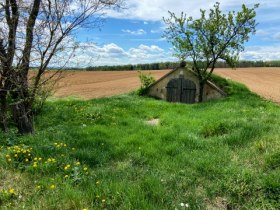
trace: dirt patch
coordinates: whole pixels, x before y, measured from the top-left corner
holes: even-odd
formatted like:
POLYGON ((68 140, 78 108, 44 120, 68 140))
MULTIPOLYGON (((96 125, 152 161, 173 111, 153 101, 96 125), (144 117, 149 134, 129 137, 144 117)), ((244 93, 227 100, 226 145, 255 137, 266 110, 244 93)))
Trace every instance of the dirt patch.
POLYGON ((145 124, 153 126, 156 126, 160 124, 160 120, 158 119, 153 119, 145 121, 144 122, 145 124))
POLYGON ((219 69, 215 70, 215 74, 219 75, 227 79, 229 79, 245 84, 251 91, 256 93, 265 98, 275 102, 280 103, 280 68, 240 68, 235 70, 227 69, 219 69))

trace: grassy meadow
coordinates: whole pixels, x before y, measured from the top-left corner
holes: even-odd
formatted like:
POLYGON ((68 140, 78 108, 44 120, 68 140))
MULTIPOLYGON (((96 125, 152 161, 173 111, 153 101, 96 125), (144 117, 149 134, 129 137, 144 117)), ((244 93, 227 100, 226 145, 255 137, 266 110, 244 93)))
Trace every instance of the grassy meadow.
POLYGON ((49 100, 41 113, 35 120, 36 133, 31 136, 19 136, 11 130, 8 134, 0 134, 0 209, 42 209, 46 210, 69 209, 142 209, 146 210, 167 209, 280 209, 280 107, 251 93, 244 86, 217 78, 229 94, 227 98, 194 105, 176 104, 145 97, 139 97, 134 93, 86 101, 71 99, 49 100), (160 119, 160 125, 147 125, 145 120, 160 119))

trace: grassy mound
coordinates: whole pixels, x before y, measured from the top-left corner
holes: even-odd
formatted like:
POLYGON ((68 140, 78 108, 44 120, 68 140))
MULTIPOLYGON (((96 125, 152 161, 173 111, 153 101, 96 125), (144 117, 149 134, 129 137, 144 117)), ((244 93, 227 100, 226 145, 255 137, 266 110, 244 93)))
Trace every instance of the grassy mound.
POLYGON ((244 86, 218 79, 229 93, 229 97, 219 100, 194 105, 174 104, 130 94, 88 101, 70 100, 49 101, 42 114, 36 118, 36 134, 32 136, 18 136, 12 131, 8 134, 0 134, 0 175, 1 179, 0 192, 0 207, 4 209, 197 209, 280 209, 280 143, 279 139, 280 121, 280 107, 249 92, 244 86), (148 125, 145 121, 159 118, 160 125, 148 125))

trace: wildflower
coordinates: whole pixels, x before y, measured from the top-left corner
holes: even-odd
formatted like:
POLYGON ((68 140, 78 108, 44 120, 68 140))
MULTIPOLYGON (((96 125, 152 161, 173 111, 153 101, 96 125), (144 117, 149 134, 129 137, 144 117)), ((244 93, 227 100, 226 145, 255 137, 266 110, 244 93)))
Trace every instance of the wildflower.
POLYGON ((83 208, 82 210, 87 210, 87 208, 83 208))
POLYGON ((10 162, 12 161, 10 157, 7 161, 10 162))
POLYGON ((96 183, 97 185, 101 183, 99 182, 98 180, 96 183))
POLYGON ((41 189, 41 186, 39 185, 35 187, 38 189, 41 189))
POLYGON ((13 188, 9 189, 8 193, 9 192, 11 194, 15 194, 15 191, 13 188))
POLYGON ((69 176, 70 175, 65 175, 64 178, 68 178, 69 176))
POLYGON ((73 152, 75 149, 76 148, 72 148, 73 152))
POLYGON ((82 169, 85 171, 89 170, 85 167, 82 169))
POLYGON ((29 159, 27 158, 26 157, 25 162, 29 162, 29 159))
POLYGON ((102 199, 103 204, 106 200, 104 199, 102 199))
POLYGON ((40 157, 37 159, 40 161, 43 159, 40 157))
POLYGON ((36 161, 39 159, 36 157, 33 159, 36 161))
POLYGON ((76 162, 76 166, 80 165, 80 162, 76 162))
POLYGON ((6 157, 7 158, 9 158, 11 156, 7 154, 6 157))
POLYGON ((51 185, 50 188, 51 189, 55 189, 57 187, 55 185, 51 185))

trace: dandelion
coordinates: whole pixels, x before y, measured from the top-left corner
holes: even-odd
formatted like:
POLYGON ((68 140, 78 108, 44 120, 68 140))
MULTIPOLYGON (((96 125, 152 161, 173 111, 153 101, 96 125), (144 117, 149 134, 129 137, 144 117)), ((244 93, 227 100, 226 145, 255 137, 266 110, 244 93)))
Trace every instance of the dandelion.
POLYGON ((7 158, 9 158, 11 156, 7 154, 6 157, 7 158))
POLYGON ((87 208, 83 208, 82 210, 87 210, 87 208))
POLYGON ((50 188, 51 189, 55 189, 57 187, 55 185, 51 185, 50 188))
POLYGON ((7 161, 10 162, 12 161, 10 157, 7 161))
POLYGON ((15 158, 19 156, 17 155, 16 153, 14 156, 15 158))
POLYGON ((64 178, 68 178, 69 176, 70 175, 65 175, 64 178))
POLYGON ((9 192, 11 194, 15 194, 15 191, 13 188, 9 189, 8 193, 9 192))
POLYGON ((106 200, 104 199, 102 199, 103 204, 106 200))
POLYGON ((76 166, 79 166, 80 164, 80 162, 76 162, 76 166))
POLYGON ((101 183, 99 182, 98 180, 96 183, 97 185, 101 183))
POLYGON ((85 171, 89 170, 85 167, 82 169, 85 171))
POLYGON ((26 157, 25 162, 29 162, 29 159, 27 158, 26 157))
POLYGON ((40 161, 43 159, 40 157, 37 159, 40 161))

